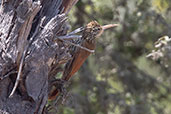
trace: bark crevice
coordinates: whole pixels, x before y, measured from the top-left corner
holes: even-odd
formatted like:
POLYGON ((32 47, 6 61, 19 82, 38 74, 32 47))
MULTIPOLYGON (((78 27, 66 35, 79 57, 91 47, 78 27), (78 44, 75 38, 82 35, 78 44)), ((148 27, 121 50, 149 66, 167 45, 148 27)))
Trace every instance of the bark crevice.
MULTIPOLYGON (((0 112, 12 114, 12 113, 19 114, 25 113, 26 114, 32 114, 34 113, 39 114, 43 113, 43 110, 48 98, 48 90, 50 86, 49 83, 53 76, 62 70, 60 65, 66 63, 71 57, 67 50, 66 44, 59 40, 54 39, 58 36, 66 35, 68 28, 66 25, 67 16, 65 15, 65 11, 69 11, 72 5, 66 10, 62 4, 67 1, 63 0, 55 0, 51 1, 45 0, 38 0, 34 1, 22 0, 23 1, 17 0, 11 0, 7 1, 2 1, 0 15, 0 112), (23 56, 23 53, 25 53, 21 71, 21 77, 18 85, 11 99, 9 96, 15 84, 17 75, 19 71, 20 64, 23 56)), ((74 1, 76 0, 69 0, 69 2, 74 1)))

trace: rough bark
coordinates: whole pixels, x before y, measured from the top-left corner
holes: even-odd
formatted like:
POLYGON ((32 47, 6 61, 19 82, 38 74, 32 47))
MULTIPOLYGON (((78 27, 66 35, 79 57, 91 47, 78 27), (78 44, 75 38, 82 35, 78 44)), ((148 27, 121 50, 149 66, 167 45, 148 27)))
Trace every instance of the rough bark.
POLYGON ((66 15, 65 15, 78 0, 68 0, 66 3, 66 0, 4 0, 1 2, 0 19, 0 113, 19 114, 39 114, 43 113, 43 110, 48 98, 48 83, 51 78, 60 71, 60 65, 66 62, 71 57, 67 50, 66 44, 60 41, 54 39, 58 36, 65 35, 67 31, 66 20, 66 15), (14 86, 19 69, 21 65, 22 58, 24 58, 22 67, 21 76, 19 83, 16 90, 11 98, 8 98, 14 86), (22 53, 26 53, 25 57, 22 53))

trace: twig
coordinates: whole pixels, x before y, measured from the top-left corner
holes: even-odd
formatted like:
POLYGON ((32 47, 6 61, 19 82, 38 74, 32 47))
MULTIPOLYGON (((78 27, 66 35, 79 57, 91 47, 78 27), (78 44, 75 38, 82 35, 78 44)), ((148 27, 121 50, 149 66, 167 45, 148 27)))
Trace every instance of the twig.
POLYGON ((77 29, 67 34, 67 35, 71 35, 81 32, 86 28, 83 27, 81 27, 77 29))
POLYGON ((10 99, 13 95, 18 85, 20 80, 21 74, 22 69, 25 56, 26 50, 25 50, 22 56, 21 61, 19 66, 19 70, 17 76, 17 80, 16 78, 15 84, 10 95, 9 96, 10 99))
POLYGON ((79 45, 66 40, 64 40, 60 38, 59 37, 60 41, 61 39, 62 41, 75 46, 85 50, 91 53, 94 53, 96 51, 92 50, 91 50, 82 46, 79 45))
POLYGON ((0 77, 0 80, 2 80, 6 78, 12 74, 14 74, 18 72, 16 71, 12 71, 2 77, 0 77))
POLYGON ((81 27, 71 32, 64 36, 57 36, 57 39, 63 40, 62 41, 70 44, 85 50, 91 53, 94 53, 96 51, 92 50, 91 50, 82 46, 79 45, 71 42, 69 41, 65 41, 71 39, 76 39, 74 38, 78 39, 82 37, 82 35, 73 35, 80 32, 81 32, 86 28, 83 27, 81 27))
POLYGON ((94 53, 96 51, 92 50, 91 50, 82 46, 79 45, 71 42, 66 40, 73 39, 78 39, 82 37, 82 35, 73 35, 80 32, 81 32, 86 28, 83 27, 81 27, 71 32, 64 36, 57 36, 57 39, 63 40, 62 41, 70 44, 85 50, 91 53, 94 53))
POLYGON ((58 36, 57 39, 69 40, 72 39, 78 39, 82 37, 81 35, 67 35, 63 36, 58 36))
POLYGON ((37 27, 33 35, 30 39, 28 43, 26 45, 24 51, 22 55, 21 62, 20 63, 18 72, 16 82, 15 80, 15 84, 10 95, 9 94, 9 98, 11 98, 15 92, 16 89, 19 83, 21 77, 21 73, 22 69, 26 54, 30 45, 31 45, 34 40, 35 36, 37 35, 38 31, 39 28, 41 23, 37 26, 37 27))

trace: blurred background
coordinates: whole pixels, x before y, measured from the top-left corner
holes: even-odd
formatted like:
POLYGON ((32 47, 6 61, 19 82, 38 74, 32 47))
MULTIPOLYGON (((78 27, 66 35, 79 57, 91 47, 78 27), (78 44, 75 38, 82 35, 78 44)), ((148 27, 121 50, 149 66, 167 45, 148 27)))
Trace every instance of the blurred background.
POLYGON ((69 89, 69 94, 64 104, 58 107, 58 113, 61 114, 171 114, 171 67, 168 63, 171 61, 166 57, 155 60, 145 57, 154 50, 154 43, 161 37, 166 35, 171 37, 171 0, 80 0, 72 9, 72 10, 69 14, 69 22, 72 30, 82 26, 93 20, 98 21, 101 25, 113 23, 118 23, 122 26, 105 31, 103 35, 98 39, 97 43, 96 52, 90 56, 76 75, 71 79, 71 83, 69 89))

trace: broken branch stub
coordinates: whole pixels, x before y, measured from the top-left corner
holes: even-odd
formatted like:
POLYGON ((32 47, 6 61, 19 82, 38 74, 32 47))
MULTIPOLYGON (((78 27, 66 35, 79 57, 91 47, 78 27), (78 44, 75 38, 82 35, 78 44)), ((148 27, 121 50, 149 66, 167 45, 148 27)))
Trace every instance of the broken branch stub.
POLYGON ((16 0, 16 1, 11 0, 3 3, 3 7, 0 13, 0 46, 0 77, 6 76, 0 83, 0 91, 4 91, 0 93, 0 109, 4 108, 3 109, 10 113, 17 113, 19 114, 23 112, 30 114, 33 113, 42 113, 44 107, 47 101, 48 93, 48 85, 49 75, 58 73, 58 71, 54 73, 53 70, 55 64, 55 69, 69 60, 71 56, 68 52, 68 49, 66 44, 60 41, 55 41, 53 37, 57 35, 61 36, 65 35, 67 32, 65 20, 67 19, 65 14, 59 14, 59 8, 63 4, 57 0, 52 1, 48 1, 48 5, 41 1, 35 2, 26 0, 20 1, 16 0), (47 6, 54 6, 58 9, 55 9, 47 10, 49 7, 47 6), (12 93, 13 97, 7 98, 12 90, 13 86, 14 86, 14 88, 12 93), (29 40, 34 35, 33 42, 29 44, 29 40), (44 23, 39 27, 42 19, 43 17, 44 23), (16 74, 18 74, 18 82, 16 79, 16 74), (36 24, 33 28, 33 23, 36 24), (34 27, 38 28, 39 29, 34 29, 34 27), (28 47, 28 51, 25 51, 27 48, 28 47), (15 81, 16 83, 15 86, 14 85, 15 81))

